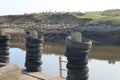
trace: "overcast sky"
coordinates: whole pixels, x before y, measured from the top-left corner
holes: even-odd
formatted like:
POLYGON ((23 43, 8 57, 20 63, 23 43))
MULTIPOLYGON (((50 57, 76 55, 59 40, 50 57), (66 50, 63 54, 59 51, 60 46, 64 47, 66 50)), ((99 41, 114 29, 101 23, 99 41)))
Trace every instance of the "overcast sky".
POLYGON ((120 0, 0 0, 0 15, 18 14, 31 13, 41 12, 46 11, 58 11, 56 12, 61 11, 61 12, 64 11, 79 11, 83 12, 90 11, 99 11, 109 9, 120 9, 120 0))

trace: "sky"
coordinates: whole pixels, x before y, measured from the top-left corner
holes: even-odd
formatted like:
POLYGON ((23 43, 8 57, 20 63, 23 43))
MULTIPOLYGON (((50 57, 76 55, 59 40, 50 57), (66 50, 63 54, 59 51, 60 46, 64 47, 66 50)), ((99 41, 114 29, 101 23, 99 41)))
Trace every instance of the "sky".
POLYGON ((0 15, 12 15, 17 14, 32 13, 47 12, 45 11, 50 12, 48 11, 55 12, 53 11, 62 12, 71 12, 78 11, 82 12, 97 11, 105 10, 110 9, 120 9, 120 0, 0 0, 0 15))

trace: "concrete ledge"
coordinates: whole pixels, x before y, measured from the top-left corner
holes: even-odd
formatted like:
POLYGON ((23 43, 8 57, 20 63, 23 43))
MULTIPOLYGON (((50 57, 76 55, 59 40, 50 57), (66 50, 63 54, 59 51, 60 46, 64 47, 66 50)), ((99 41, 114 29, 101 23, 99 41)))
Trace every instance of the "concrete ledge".
POLYGON ((24 70, 26 69, 23 69, 22 72, 22 80, 66 80, 58 77, 56 77, 52 75, 39 72, 28 72, 24 70))
POLYGON ((6 66, 0 67, 0 80, 21 80, 21 70, 17 65, 9 64, 6 66))

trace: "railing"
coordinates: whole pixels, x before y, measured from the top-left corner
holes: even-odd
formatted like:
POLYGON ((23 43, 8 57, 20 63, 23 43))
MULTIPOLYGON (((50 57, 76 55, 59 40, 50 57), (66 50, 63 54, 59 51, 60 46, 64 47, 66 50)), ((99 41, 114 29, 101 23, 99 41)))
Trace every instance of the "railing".
POLYGON ((62 66, 63 68, 62 63, 67 63, 67 61, 63 61, 61 56, 60 58, 59 56, 59 72, 60 76, 59 74, 60 78, 62 78, 66 79, 67 78, 63 77, 63 71, 69 71, 67 69, 63 69, 62 66))

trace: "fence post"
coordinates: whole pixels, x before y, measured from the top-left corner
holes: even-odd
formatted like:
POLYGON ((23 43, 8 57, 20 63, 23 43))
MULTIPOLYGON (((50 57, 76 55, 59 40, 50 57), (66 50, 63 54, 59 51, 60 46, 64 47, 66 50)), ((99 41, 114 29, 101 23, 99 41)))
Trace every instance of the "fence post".
POLYGON ((61 57, 59 57, 59 66, 60 78, 62 78, 62 66, 61 57))
POLYGON ((88 80, 88 72, 89 70, 87 66, 88 60, 88 54, 92 45, 92 44, 91 40, 87 39, 88 38, 83 38, 81 37, 81 33, 79 32, 73 32, 71 36, 67 37, 66 42, 66 49, 65 56, 66 56, 68 61, 67 66, 66 66, 68 70, 67 75, 67 76, 66 80, 88 80))

